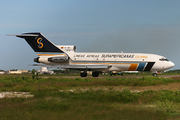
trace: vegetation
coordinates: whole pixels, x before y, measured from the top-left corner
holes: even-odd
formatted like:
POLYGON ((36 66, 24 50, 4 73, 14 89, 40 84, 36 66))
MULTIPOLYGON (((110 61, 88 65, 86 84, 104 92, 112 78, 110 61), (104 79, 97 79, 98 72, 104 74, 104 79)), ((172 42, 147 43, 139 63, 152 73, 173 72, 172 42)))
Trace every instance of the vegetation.
POLYGON ((79 70, 68 70, 70 69, 64 70, 60 70, 57 69, 53 70, 55 74, 74 74, 72 75, 77 74, 78 74, 79 76, 80 72, 79 70))
POLYGON ((35 97, 29 98, 6 98, 0 99, 0 115, 2 120, 27 119, 43 119, 47 120, 49 119, 53 120, 60 119, 72 120, 81 119, 97 119, 104 119, 111 120, 115 119, 140 120, 151 120, 178 119, 180 116, 180 91, 167 89, 157 90, 153 89, 153 87, 159 87, 163 85, 168 85, 176 83, 176 84, 180 85, 180 78, 170 78, 152 77, 130 78, 118 78, 114 77, 100 78, 63 78, 61 77, 57 78, 51 77, 43 78, 42 76, 37 79, 33 79, 31 75, 25 75, 21 76, 17 75, 6 75, 0 77, 0 96, 2 92, 8 92, 12 91, 21 92, 29 92, 35 97), (139 88, 151 86, 152 89, 145 90, 139 91, 139 88), (128 89, 121 89, 126 88, 128 89))

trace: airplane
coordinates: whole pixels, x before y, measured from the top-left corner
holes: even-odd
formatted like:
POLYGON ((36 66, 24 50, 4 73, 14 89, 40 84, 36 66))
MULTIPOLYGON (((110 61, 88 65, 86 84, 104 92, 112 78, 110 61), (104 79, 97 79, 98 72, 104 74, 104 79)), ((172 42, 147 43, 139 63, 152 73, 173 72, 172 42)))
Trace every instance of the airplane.
POLYGON ((175 64, 164 57, 159 55, 154 54, 136 53, 100 53, 80 52, 76 52, 76 46, 72 45, 56 45, 54 44, 46 38, 44 36, 42 33, 24 33, 20 35, 13 35, 20 38, 24 38, 26 41, 32 48, 36 53, 39 56, 36 58, 34 58, 34 62, 41 63, 48 66, 49 67, 53 67, 67 69, 72 69, 84 71, 80 73, 81 78, 82 77, 86 77, 87 75, 87 71, 92 71, 92 76, 94 77, 98 77, 100 72, 105 71, 120 71, 118 72, 125 71, 151 71, 156 78, 157 74, 157 71, 163 71, 173 67, 175 64))

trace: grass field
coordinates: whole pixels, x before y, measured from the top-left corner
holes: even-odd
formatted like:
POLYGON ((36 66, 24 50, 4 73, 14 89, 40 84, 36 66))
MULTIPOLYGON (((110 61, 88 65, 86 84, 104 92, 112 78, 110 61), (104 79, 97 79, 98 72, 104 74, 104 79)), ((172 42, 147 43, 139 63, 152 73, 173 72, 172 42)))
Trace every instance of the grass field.
POLYGON ((56 77, 32 79, 30 75, 0 75, 0 93, 7 92, 28 92, 34 97, 21 97, 15 96, 11 98, 6 97, 0 99, 0 120, 12 120, 31 119, 37 120, 41 119, 48 120, 65 120, 96 120, 100 119, 107 120, 114 120, 118 119, 127 120, 169 120, 180 119, 180 78, 170 78, 152 77, 130 78, 117 78, 113 77, 99 78, 66 78, 56 77))

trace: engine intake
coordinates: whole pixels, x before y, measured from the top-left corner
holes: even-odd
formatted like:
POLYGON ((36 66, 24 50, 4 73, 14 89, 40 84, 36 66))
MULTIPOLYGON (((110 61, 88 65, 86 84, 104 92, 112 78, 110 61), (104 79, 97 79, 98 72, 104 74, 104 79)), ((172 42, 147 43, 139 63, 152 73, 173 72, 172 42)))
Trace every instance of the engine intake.
POLYGON ((34 57, 34 62, 41 63, 39 61, 39 57, 35 58, 34 57))
POLYGON ((76 46, 72 45, 57 45, 57 47, 61 50, 65 52, 75 52, 76 50, 76 46))

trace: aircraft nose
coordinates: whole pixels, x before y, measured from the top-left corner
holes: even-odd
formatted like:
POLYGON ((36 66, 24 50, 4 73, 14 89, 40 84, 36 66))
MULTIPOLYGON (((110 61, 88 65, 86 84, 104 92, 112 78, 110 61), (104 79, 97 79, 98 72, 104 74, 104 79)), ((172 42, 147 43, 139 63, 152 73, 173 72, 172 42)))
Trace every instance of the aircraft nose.
POLYGON ((176 65, 172 62, 170 60, 167 64, 167 69, 174 67, 176 65))

